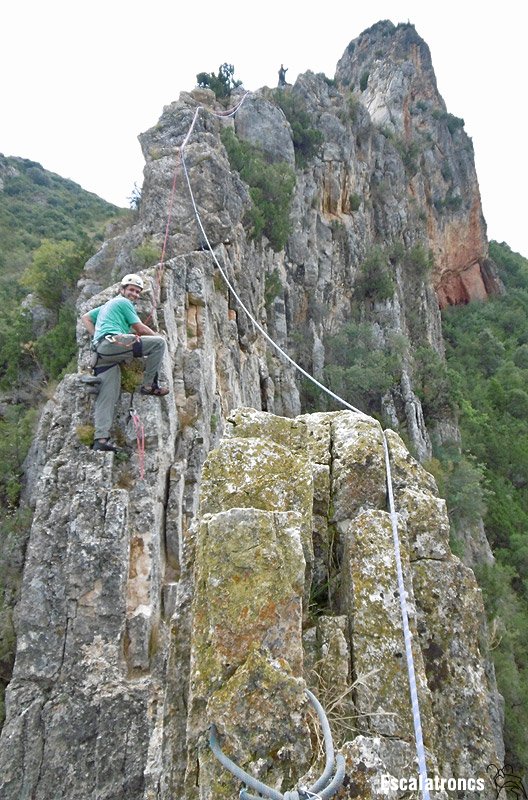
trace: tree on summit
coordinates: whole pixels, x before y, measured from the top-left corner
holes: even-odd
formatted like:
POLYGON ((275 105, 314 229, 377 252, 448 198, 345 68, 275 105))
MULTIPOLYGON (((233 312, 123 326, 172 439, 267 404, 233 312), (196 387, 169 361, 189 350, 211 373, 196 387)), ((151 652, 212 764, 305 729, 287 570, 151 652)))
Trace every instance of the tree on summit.
POLYGON ((214 92, 217 99, 226 98, 231 95, 232 90, 242 85, 242 81, 233 79, 234 71, 234 66, 226 63, 219 66, 218 74, 202 72, 196 75, 198 85, 202 88, 209 88, 214 92))

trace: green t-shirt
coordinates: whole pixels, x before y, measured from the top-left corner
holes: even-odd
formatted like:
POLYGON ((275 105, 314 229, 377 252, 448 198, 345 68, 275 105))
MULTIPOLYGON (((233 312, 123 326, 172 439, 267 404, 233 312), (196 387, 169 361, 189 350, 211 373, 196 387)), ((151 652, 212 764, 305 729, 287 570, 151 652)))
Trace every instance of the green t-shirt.
POLYGON ((131 325, 142 322, 139 317, 132 302, 121 295, 119 295, 106 303, 90 311, 89 316, 95 326, 94 341, 96 343, 101 339, 108 335, 129 333, 131 325))

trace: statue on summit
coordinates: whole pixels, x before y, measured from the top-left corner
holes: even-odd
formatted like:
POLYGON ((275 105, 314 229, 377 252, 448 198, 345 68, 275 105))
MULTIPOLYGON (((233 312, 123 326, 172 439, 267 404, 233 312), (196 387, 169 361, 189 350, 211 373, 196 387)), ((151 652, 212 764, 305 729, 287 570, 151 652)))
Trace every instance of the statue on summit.
POLYGON ((278 87, 282 87, 286 85, 286 73, 289 69, 284 67, 282 63, 281 66, 278 72, 279 78, 278 87))

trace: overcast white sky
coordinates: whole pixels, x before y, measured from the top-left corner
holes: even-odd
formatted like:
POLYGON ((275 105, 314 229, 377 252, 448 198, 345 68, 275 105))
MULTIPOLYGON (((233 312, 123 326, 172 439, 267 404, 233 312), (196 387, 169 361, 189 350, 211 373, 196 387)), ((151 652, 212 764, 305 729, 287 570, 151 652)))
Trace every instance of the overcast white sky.
POLYGON ((195 86, 197 72, 216 72, 220 64, 230 62, 247 90, 276 85, 281 61, 288 69, 287 78, 292 84, 298 74, 310 70, 333 77, 337 63, 349 42, 377 21, 412 22, 430 48, 438 86, 450 113, 465 119, 465 130, 473 140, 477 171, 489 238, 507 242, 513 249, 528 257, 528 226, 525 197, 528 184, 527 148, 526 31, 524 4, 516 0, 484 5, 450 0, 433 4, 420 0, 369 0, 365 2, 308 3, 265 0, 261 3, 212 0, 190 3, 160 0, 92 0, 83 4, 70 0, 7 0, 2 10, 0 125, 0 153, 37 160, 46 168, 121 206, 126 206, 135 184, 141 186, 144 161, 136 136, 156 123, 164 106, 195 86))

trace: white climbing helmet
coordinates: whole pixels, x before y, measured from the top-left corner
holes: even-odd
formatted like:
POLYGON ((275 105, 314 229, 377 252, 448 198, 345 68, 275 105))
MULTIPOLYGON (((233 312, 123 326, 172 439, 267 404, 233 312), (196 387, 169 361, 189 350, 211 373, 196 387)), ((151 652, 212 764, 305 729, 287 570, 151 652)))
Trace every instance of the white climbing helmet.
POLYGON ((138 287, 143 291, 144 287, 144 281, 139 275, 135 274, 126 274, 121 281, 121 286, 124 287, 128 285, 132 285, 138 287))

